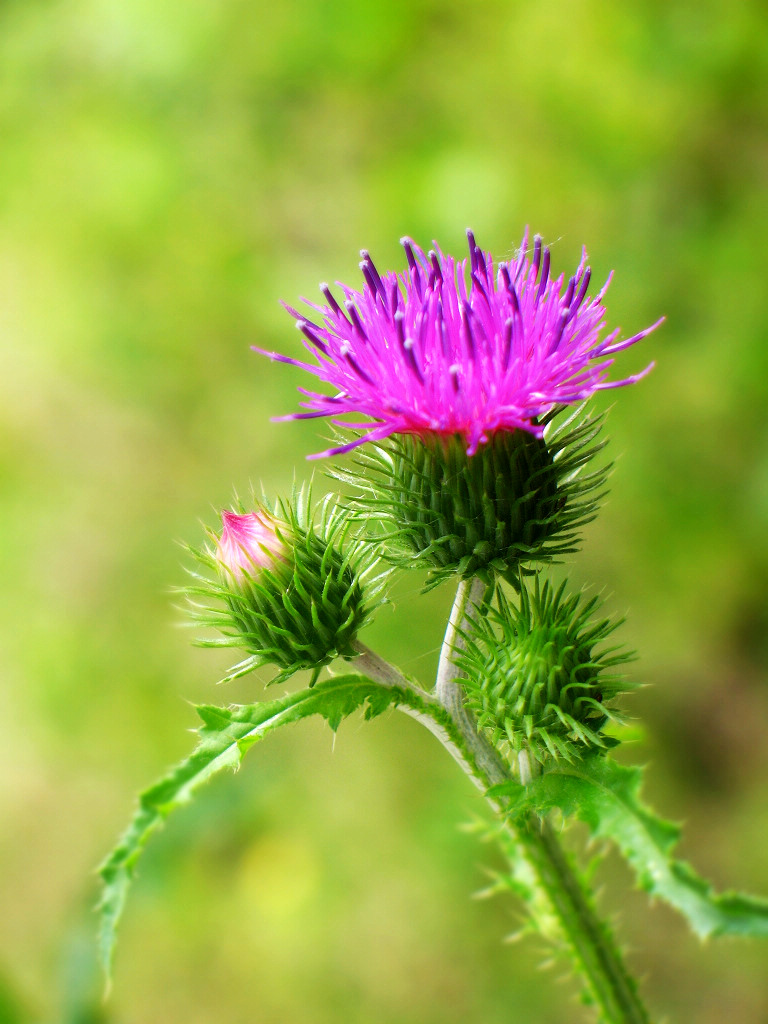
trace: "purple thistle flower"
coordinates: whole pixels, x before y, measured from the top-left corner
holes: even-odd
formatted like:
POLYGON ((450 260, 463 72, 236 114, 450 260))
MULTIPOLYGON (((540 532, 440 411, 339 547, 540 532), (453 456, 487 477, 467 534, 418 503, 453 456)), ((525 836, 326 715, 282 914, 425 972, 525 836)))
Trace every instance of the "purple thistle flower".
POLYGON ((664 319, 622 341, 617 329, 601 339, 605 312, 602 302, 612 275, 595 297, 586 297, 591 275, 584 252, 574 277, 550 277, 550 252, 537 234, 529 259, 527 229, 517 258, 494 265, 492 256, 479 248, 468 230, 469 260, 456 261, 436 248, 426 254, 410 239, 402 239, 408 266, 404 272, 380 275, 367 251, 360 252, 365 287, 360 292, 340 283, 345 299, 341 306, 325 283, 320 286, 328 305, 304 302, 317 313, 317 323, 287 305, 317 365, 255 348, 272 359, 298 366, 335 388, 331 396, 299 388, 307 400, 300 403, 307 411, 277 418, 287 420, 328 416, 336 424, 365 432, 355 440, 310 457, 315 458, 343 453, 368 441, 380 441, 393 434, 463 435, 469 457, 497 431, 523 430, 540 437, 543 431, 539 419, 556 406, 576 403, 601 390, 637 382, 653 368, 653 362, 641 372, 613 382, 606 379, 615 355, 651 333, 664 319), (349 424, 338 418, 351 412, 369 419, 349 424))
POLYGON ((260 569, 272 567, 276 559, 285 558, 285 547, 279 536, 279 528, 274 518, 264 509, 244 514, 240 514, 227 510, 222 511, 222 532, 218 539, 216 557, 229 579, 239 582, 248 577, 256 577, 260 569))

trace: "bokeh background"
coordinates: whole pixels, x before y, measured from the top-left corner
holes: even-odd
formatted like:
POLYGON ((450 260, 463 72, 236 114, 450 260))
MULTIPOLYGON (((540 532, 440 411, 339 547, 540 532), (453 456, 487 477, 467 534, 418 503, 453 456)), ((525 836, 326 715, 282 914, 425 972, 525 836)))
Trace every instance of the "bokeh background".
MULTIPOLYGON (((631 700, 646 732, 623 756, 650 765, 651 800, 668 816, 688 821, 682 852, 719 885, 768 890, 768 529, 768 351, 765 268, 768 227, 768 14, 760 0, 631 0, 627 3, 424 0, 288 0, 273 4, 228 0, 4 0, 0 6, 0 424, 2 447, 0 774, 0 1022, 81 1024, 175 1022, 429 1024, 581 1021, 572 982, 542 971, 537 943, 503 944, 519 921, 511 900, 472 901, 496 855, 457 826, 482 814, 481 801, 439 747, 404 717, 345 723, 335 741, 322 723, 305 723, 252 751, 239 777, 219 779, 150 846, 125 917, 111 1000, 103 1005, 93 961, 95 867, 128 819, 135 793, 191 747, 192 701, 250 701, 264 692, 257 678, 215 691, 227 659, 191 648, 168 590, 183 581, 178 540, 196 542, 215 511, 252 483, 279 492, 310 471, 303 457, 321 446, 316 424, 270 424, 269 416, 293 410, 300 374, 251 354, 250 344, 297 353, 300 339, 277 300, 315 294, 318 280, 355 279, 363 245, 383 267, 401 267, 400 235, 460 249, 467 224, 496 256, 512 254, 527 223, 553 243, 554 269, 570 273, 585 242, 598 279, 615 267, 608 317, 631 333, 666 313, 667 324, 619 365, 630 373, 655 357, 658 369, 638 387, 612 394, 613 495, 572 568, 576 583, 592 582, 627 619, 622 638, 642 653, 633 676, 649 685, 631 700)), ((649 908, 614 858, 601 873, 603 910, 614 915, 653 1011, 671 1021, 768 1022, 765 945, 722 942, 702 947, 665 907, 649 908)), ((419 597, 420 579, 405 578, 367 638, 413 673, 431 674, 450 593, 419 597)))

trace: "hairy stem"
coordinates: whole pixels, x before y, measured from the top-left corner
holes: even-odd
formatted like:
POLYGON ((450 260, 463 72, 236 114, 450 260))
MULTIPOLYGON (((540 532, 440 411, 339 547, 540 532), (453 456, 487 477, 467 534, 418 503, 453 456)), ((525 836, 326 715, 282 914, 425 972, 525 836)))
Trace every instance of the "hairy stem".
MULTIPOLYGON (((355 667, 374 681, 390 687, 396 687, 416 693, 422 700, 427 710, 421 711, 407 705, 399 705, 397 709, 416 720, 437 738, 478 788, 484 791, 487 787, 475 761, 466 749, 461 736, 452 719, 441 707, 432 695, 423 690, 405 676, 395 667, 358 640, 353 645, 357 653, 355 667)), ((494 756, 497 774, 494 781, 501 782, 505 779, 501 761, 494 756)))
MULTIPOLYGON (((517 846, 524 851, 525 857, 559 922, 560 928, 587 983, 591 995, 608 1024, 649 1024, 650 1019, 642 1004, 608 928, 598 918, 591 899, 571 866, 550 825, 534 814, 525 820, 505 823, 517 846)), ((488 788, 510 779, 509 766, 485 737, 479 734, 474 719, 464 707, 460 688, 456 682, 452 654, 462 645, 469 626, 469 613, 472 606, 481 604, 485 595, 484 585, 476 581, 461 581, 442 648, 434 699, 425 694, 391 665, 362 645, 358 645, 360 669, 377 682, 416 690, 427 698, 424 712, 402 706, 401 710, 418 720, 436 736, 489 801, 496 812, 504 816, 503 800, 488 796, 488 788)))
POLYGON ((435 687, 435 693, 439 702, 457 721, 468 716, 462 697, 461 689, 455 681, 456 673, 454 663, 454 654, 462 651, 466 645, 465 636, 470 627, 472 609, 481 607, 484 602, 487 587, 477 576, 469 580, 460 580, 441 649, 435 687))
POLYGON ((355 668, 374 681, 390 687, 397 687, 414 691, 429 699, 429 695, 416 684, 403 675, 399 670, 359 641, 355 640, 352 645, 356 653, 355 668))
POLYGON ((563 933, 571 947, 576 962, 586 979, 593 997, 609 1024, 650 1024, 650 1019, 639 998, 635 982, 629 974, 607 926, 598 917, 592 900, 571 866, 549 822, 532 815, 524 825, 517 823, 516 834, 559 921, 563 933))

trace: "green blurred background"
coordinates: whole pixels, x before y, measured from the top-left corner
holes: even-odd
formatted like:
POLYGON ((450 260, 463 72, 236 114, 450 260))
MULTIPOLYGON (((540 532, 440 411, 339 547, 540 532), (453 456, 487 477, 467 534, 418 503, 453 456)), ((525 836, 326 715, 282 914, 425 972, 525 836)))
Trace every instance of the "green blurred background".
MULTIPOLYGON (((666 313, 667 324, 619 364, 628 373, 657 358, 657 370, 638 387, 612 394, 613 495, 574 566, 574 579, 598 584, 612 609, 629 615, 622 637, 642 653, 633 675, 650 685, 631 700, 648 733, 624 756, 649 763, 653 802, 668 816, 688 820, 683 853, 719 884, 768 890, 768 604, 768 350, 764 253, 768 236, 768 13, 758 0, 459 2, 455 0, 285 0, 4 0, 0 6, 0 283, 2 479, 2 582, 0 1020, 5 1023, 206 1022, 429 1024, 581 1021, 572 983, 541 971, 537 943, 502 944, 518 921, 511 901, 472 901, 496 855, 456 826, 482 813, 481 801, 439 747, 405 717, 344 724, 334 743, 328 728, 308 722, 254 750, 239 777, 219 779, 151 845, 126 914, 111 1001, 102 1007, 92 961, 94 868, 128 819, 135 792, 191 747, 192 701, 250 701, 264 692, 255 678, 215 691, 226 657, 191 649, 168 590, 183 581, 178 539, 194 542, 236 488, 286 489, 321 443, 314 423, 273 425, 268 417, 294 409, 300 374, 253 355, 250 344, 298 353, 299 337, 277 300, 315 295, 318 280, 356 280, 361 246, 383 267, 401 267, 400 235, 461 249, 467 224, 496 256, 512 254, 526 223, 552 243, 554 270, 571 272, 585 243, 598 279, 615 267, 608 319, 631 333, 666 313)), ((613 858, 602 872, 602 909, 614 915, 653 1010, 673 1022, 768 1022, 765 944, 721 943, 702 948, 666 908, 649 908, 613 858)), ((405 578, 367 638, 413 673, 431 673, 450 593, 419 597, 420 579, 405 578)))

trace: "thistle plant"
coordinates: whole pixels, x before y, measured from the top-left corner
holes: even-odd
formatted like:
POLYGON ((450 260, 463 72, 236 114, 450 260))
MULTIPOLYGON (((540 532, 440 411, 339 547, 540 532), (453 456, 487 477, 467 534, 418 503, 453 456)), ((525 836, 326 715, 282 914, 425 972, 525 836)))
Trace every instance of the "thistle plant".
POLYGON ((332 474, 353 487, 352 497, 325 496, 315 508, 307 487, 277 501, 226 511, 196 558, 187 592, 194 621, 219 633, 200 643, 239 647, 247 653, 226 678, 271 664, 274 684, 285 684, 300 672, 310 672, 309 684, 244 706, 200 707, 200 741, 192 754, 141 795, 135 819, 102 866, 101 956, 109 973, 119 919, 145 843, 168 815, 219 769, 237 767, 253 744, 281 725, 319 714, 334 730, 356 710, 368 719, 394 707, 419 721, 438 739, 484 796, 508 869, 500 887, 519 896, 530 927, 572 960, 593 1018, 612 1024, 640 1024, 651 1020, 610 928, 600 919, 586 874, 563 849, 552 823, 585 822, 592 836, 613 844, 627 860, 641 888, 677 909, 701 938, 715 935, 768 936, 768 902, 736 893, 718 894, 688 866, 674 858, 679 829, 655 815, 641 799, 642 772, 614 759, 623 693, 634 686, 622 672, 631 655, 614 637, 619 624, 603 614, 599 601, 548 579, 549 565, 578 550, 582 527, 598 514, 606 480, 604 421, 589 410, 589 400, 597 391, 633 384, 651 370, 613 379, 614 356, 644 339, 661 321, 627 338, 605 330, 604 285, 593 296, 586 252, 572 278, 552 277, 549 248, 526 234, 516 258, 496 265, 468 231, 469 258, 459 261, 404 239, 405 269, 381 275, 366 251, 362 253, 363 288, 321 286, 324 303, 307 303, 311 316, 287 307, 303 337, 310 361, 269 351, 269 358, 302 368, 332 392, 301 389, 303 409, 282 419, 328 417, 336 434, 331 446, 310 458, 331 458, 332 474), (456 593, 433 685, 407 676, 365 645, 359 634, 380 604, 387 580, 414 567, 427 570, 427 588, 453 581, 456 593))

